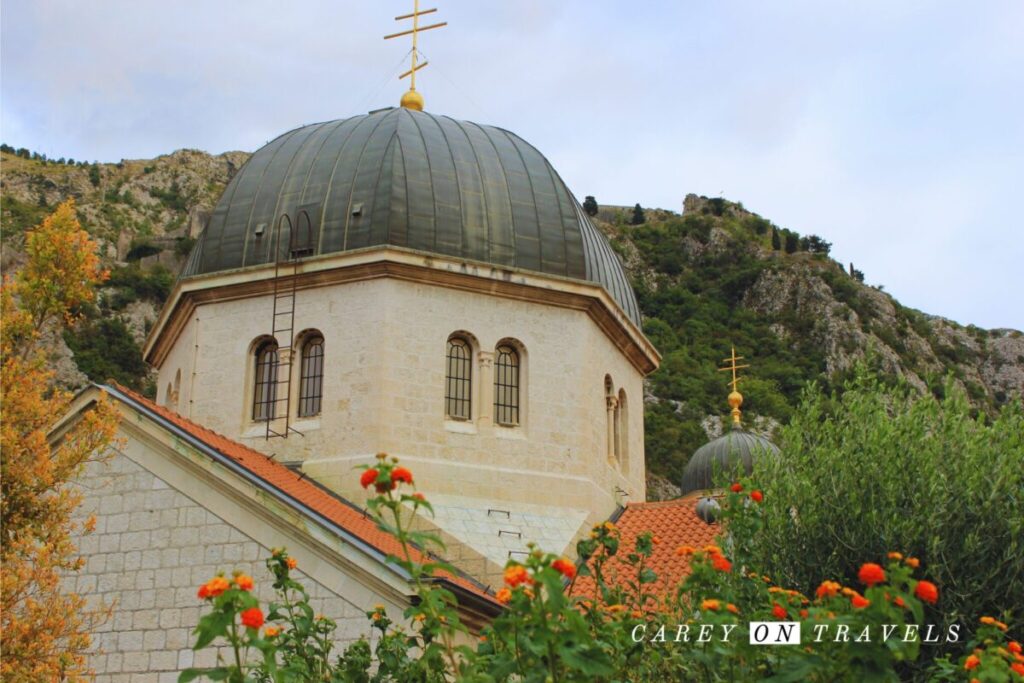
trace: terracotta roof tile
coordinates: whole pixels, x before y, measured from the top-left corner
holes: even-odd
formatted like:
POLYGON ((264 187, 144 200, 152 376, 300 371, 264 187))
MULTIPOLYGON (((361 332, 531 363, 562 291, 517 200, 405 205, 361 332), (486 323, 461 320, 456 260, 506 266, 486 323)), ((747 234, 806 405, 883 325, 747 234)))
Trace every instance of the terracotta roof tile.
MULTIPOLYGON (((114 384, 114 388, 220 453, 229 458, 271 486, 300 502, 382 553, 397 556, 401 554, 401 546, 394 537, 378 528, 375 522, 353 504, 323 488, 294 471, 259 452, 200 425, 122 386, 114 384)), ((497 605, 498 603, 481 586, 463 576, 454 575, 441 571, 437 575, 497 605)), ((413 547, 412 560, 422 563, 429 560, 425 554, 413 547)))
MULTIPOLYGON (((675 551, 679 546, 688 545, 700 548, 713 542, 718 530, 718 525, 709 525, 696 516, 695 506, 701 495, 692 495, 671 501, 638 503, 629 504, 615 523, 620 532, 620 548, 616 556, 606 563, 603 572, 612 584, 624 585, 633 570, 624 560, 625 556, 633 550, 637 536, 649 530, 659 541, 655 546, 647 564, 657 575, 657 580, 648 586, 649 592, 661 596, 669 594, 689 572, 689 557, 676 556, 675 551)), ((573 588, 573 595, 593 597, 596 592, 595 582, 591 576, 578 578, 573 588)))

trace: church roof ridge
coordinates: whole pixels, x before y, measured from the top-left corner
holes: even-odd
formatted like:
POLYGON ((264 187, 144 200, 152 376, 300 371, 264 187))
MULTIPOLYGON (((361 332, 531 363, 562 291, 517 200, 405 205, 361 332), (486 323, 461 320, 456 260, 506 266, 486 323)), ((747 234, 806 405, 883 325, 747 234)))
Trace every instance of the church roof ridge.
MULTIPOLYGON (((262 482, 264 486, 276 490, 287 504, 296 502, 314 512, 384 556, 398 556, 402 547, 394 537, 379 529, 361 508, 318 483, 274 460, 268 456, 199 424, 113 381, 108 385, 94 384, 96 388, 150 416, 159 418, 226 458, 262 482)), ((470 577, 439 570, 437 578, 498 608, 499 604, 483 585, 470 577)), ((424 562, 433 559, 414 545, 411 549, 412 560, 424 562)))

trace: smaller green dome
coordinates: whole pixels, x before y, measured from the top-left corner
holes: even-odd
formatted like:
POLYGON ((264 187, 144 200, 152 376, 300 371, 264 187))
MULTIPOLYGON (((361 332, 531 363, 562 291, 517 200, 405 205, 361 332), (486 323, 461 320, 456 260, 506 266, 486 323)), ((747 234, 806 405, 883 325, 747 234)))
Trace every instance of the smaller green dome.
POLYGON ((681 487, 683 495, 695 491, 713 488, 713 478, 719 471, 730 471, 742 466, 744 474, 751 474, 754 460, 767 454, 773 456, 780 453, 779 448, 766 438, 739 428, 734 428, 721 436, 700 447, 692 456, 684 471, 681 487))

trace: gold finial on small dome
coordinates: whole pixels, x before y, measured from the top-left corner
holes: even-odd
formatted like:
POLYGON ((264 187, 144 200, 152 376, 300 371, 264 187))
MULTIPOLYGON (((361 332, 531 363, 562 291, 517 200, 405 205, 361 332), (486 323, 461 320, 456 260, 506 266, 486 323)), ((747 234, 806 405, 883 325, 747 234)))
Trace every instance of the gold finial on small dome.
POLYGON ((419 0, 414 0, 413 12, 395 17, 396 21, 412 18, 414 23, 412 29, 384 36, 385 40, 407 35, 412 35, 412 47, 410 51, 411 61, 411 68, 399 76, 400 80, 410 75, 410 88, 401 98, 400 105, 404 108, 420 111, 424 109, 424 97, 416 91, 416 75, 417 71, 427 66, 429 62, 418 63, 419 52, 417 46, 418 32, 447 26, 447 22, 442 22, 423 27, 419 26, 419 16, 437 12, 436 8, 419 11, 419 0))
POLYGON ((736 389, 741 378, 737 376, 737 370, 743 368, 750 368, 749 364, 738 365, 737 361, 745 359, 744 357, 735 355, 735 348, 731 347, 731 357, 722 360, 729 365, 719 368, 719 371, 732 371, 732 379, 728 384, 733 388, 728 397, 728 402, 731 408, 731 413, 734 425, 738 427, 741 423, 741 414, 740 407, 743 402, 743 395, 736 389))

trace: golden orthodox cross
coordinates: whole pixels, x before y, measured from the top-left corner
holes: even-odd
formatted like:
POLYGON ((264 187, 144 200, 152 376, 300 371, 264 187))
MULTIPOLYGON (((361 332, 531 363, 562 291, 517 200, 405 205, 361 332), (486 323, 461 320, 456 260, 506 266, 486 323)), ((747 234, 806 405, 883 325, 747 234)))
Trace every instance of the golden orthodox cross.
MULTIPOLYGON (((420 27, 419 18, 424 15, 436 12, 436 8, 419 10, 419 0, 414 0, 412 13, 395 17, 396 22, 411 18, 413 22, 411 29, 384 36, 385 40, 412 34, 411 68, 399 76, 400 80, 410 75, 410 93, 415 92, 416 72, 428 65, 428 61, 418 62, 419 53, 417 46, 419 32, 447 26, 447 21, 420 27)), ((422 97, 407 98, 403 96, 403 106, 416 109, 422 110, 422 97)))
POLYGON ((745 359, 744 357, 735 355, 735 348, 731 346, 731 356, 721 361, 730 364, 717 370, 722 371, 732 371, 732 379, 728 384, 732 387, 732 391, 737 391, 737 385, 741 378, 737 376, 737 370, 744 368, 750 368, 749 364, 738 365, 737 361, 745 359))

